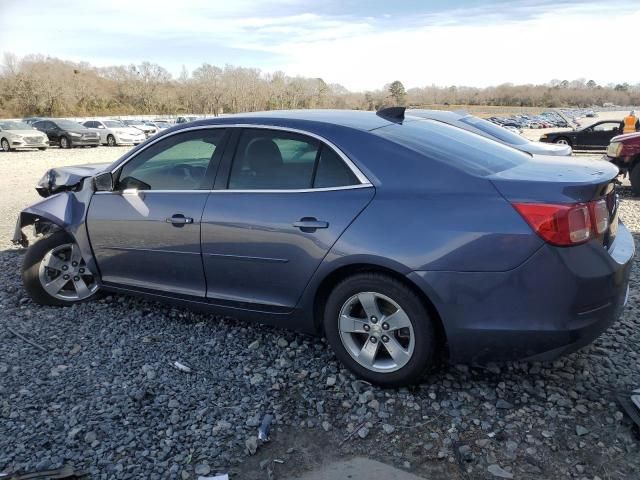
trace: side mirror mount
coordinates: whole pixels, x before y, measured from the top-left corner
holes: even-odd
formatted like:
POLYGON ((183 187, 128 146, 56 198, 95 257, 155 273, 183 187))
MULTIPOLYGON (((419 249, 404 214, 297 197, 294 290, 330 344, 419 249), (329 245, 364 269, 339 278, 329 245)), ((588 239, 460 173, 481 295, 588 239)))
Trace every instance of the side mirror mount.
POLYGON ((95 191, 113 191, 114 187, 114 183, 113 176, 111 172, 105 172, 99 174, 95 176, 93 180, 95 191))

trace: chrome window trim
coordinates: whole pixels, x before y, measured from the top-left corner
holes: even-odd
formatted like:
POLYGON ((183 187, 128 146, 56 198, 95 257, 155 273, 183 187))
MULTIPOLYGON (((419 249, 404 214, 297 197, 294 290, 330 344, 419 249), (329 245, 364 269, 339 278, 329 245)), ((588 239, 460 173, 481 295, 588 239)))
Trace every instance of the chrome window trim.
POLYGON ((229 194, 236 193, 304 193, 322 192, 368 188, 373 188, 372 184, 368 183, 366 184, 361 184, 344 186, 300 189, 272 189, 250 190, 236 190, 228 189, 206 190, 198 189, 200 190, 139 190, 129 189, 122 191, 95 191, 94 195, 112 194, 123 195, 134 195, 160 193, 165 194, 170 193, 189 194, 200 193, 204 194, 221 193, 225 193, 229 194))
MULTIPOLYGON (((311 137, 322 142, 335 151, 345 163, 356 177, 360 184, 338 187, 326 187, 330 190, 351 188, 365 186, 372 186, 370 181, 354 163, 351 159, 334 144, 325 138, 314 133, 303 130, 293 128, 260 124, 219 124, 215 125, 204 125, 189 127, 172 132, 155 139, 127 157, 126 157, 109 172, 113 174, 119 169, 149 147, 160 141, 177 134, 189 131, 201 130, 219 128, 247 128, 273 130, 294 133, 311 137)), ((220 191, 239 192, 272 192, 317 191, 327 190, 325 188, 317 189, 307 189, 289 190, 285 189, 265 190, 234 190, 230 189, 220 190, 211 190, 216 192, 220 191)), ((174 192, 178 190, 169 190, 164 193, 171 191, 174 192)), ((149 192, 153 190, 145 190, 145 192, 149 192)))

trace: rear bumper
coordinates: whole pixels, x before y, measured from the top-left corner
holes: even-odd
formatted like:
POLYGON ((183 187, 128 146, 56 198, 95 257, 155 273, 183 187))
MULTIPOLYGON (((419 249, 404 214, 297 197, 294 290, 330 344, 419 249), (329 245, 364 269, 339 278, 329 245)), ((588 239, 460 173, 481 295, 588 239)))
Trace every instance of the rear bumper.
POLYGON ((620 224, 617 236, 609 251, 594 242, 571 248, 558 248, 546 245, 539 250, 520 267, 506 272, 413 272, 408 276, 424 289, 440 314, 447 339, 450 361, 456 362, 484 363, 488 361, 519 360, 549 360, 574 351, 592 342, 618 318, 627 298, 630 272, 635 250, 634 239, 624 225, 620 224))

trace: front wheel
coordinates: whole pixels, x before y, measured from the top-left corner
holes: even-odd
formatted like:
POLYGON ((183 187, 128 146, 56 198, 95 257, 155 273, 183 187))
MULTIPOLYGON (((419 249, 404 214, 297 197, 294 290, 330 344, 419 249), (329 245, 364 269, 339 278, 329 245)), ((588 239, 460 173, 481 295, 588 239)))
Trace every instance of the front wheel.
POLYGON ((0 144, 2 151, 6 152, 10 152, 11 150, 11 148, 8 140, 3 138, 0 143, 0 144))
POLYGON ((114 136, 110 134, 107 137, 107 145, 111 147, 116 146, 116 141, 114 136))
POLYGON ((324 318, 325 333, 338 359, 358 376, 372 383, 388 387, 407 385, 419 381, 432 363, 436 345, 433 323, 422 300, 409 288, 394 278, 376 273, 364 273, 349 277, 336 286, 327 300, 324 318))
POLYGON ((64 136, 60 138, 60 147, 64 149, 70 148, 71 147, 71 143, 67 137, 64 136))
POLYGON ((96 276, 91 272, 82 256, 79 247, 66 232, 59 231, 40 239, 29 248, 24 259, 22 271, 22 278, 25 289, 34 302, 44 305, 68 306, 77 303, 88 300, 96 294, 98 287, 96 276))
POLYGON ((556 139, 554 143, 562 145, 567 145, 572 146, 570 141, 568 138, 564 137, 559 137, 561 138, 556 139))

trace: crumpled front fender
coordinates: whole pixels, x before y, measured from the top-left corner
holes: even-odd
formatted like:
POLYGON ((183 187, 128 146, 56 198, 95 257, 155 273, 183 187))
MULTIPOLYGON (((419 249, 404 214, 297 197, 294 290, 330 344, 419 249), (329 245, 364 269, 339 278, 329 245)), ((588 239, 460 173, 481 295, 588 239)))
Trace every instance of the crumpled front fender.
POLYGON ((73 206, 76 201, 73 194, 68 192, 64 192, 53 196, 49 197, 44 200, 22 210, 18 217, 13 239, 13 243, 20 244, 24 246, 28 246, 28 240, 21 230, 26 226, 32 225, 37 222, 50 223, 66 231, 71 224, 73 219, 73 206))
POLYGON ((75 241, 80 248, 82 255, 91 271, 98 272, 97 265, 93 256, 86 228, 86 217, 93 190, 86 184, 80 191, 74 192, 68 191, 55 194, 21 211, 18 217, 14 234, 12 241, 25 247, 29 245, 27 237, 21 230, 28 225, 36 225, 36 234, 45 234, 58 229, 67 232, 75 241))

